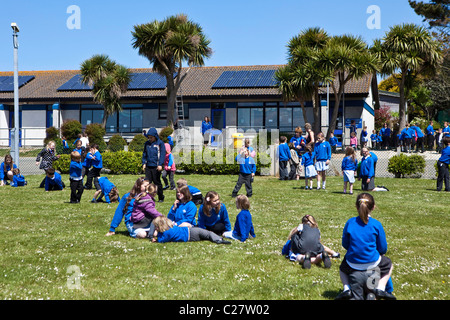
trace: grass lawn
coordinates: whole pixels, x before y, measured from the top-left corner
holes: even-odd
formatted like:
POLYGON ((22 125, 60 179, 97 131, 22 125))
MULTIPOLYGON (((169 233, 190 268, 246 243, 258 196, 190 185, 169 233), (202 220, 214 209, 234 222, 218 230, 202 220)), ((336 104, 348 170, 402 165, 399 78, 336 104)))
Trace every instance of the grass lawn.
MULTIPOLYGON (((0 187, 0 198, 2 207, 0 233, 0 298, 17 300, 34 299, 71 300, 95 299, 110 300, 146 299, 227 300, 332 300, 342 288, 338 270, 341 259, 333 260, 331 270, 315 265, 308 271, 282 257, 281 251, 290 230, 297 225, 304 214, 312 214, 318 222, 324 244, 345 256, 345 251, 341 246, 342 230, 347 219, 356 215, 355 196, 342 195, 342 177, 328 177, 326 190, 304 191, 304 181, 280 181, 273 177, 255 177, 251 211, 257 237, 244 243, 234 242, 230 245, 217 245, 209 242, 157 244, 128 237, 124 223, 119 227, 115 236, 105 237, 117 204, 90 203, 94 190, 85 191, 80 204, 69 204, 70 188, 57 192, 45 192, 37 187, 44 175, 26 177, 29 185, 21 188, 0 187), (81 273, 80 287, 76 290, 71 287, 72 268, 77 268, 81 273)), ((388 242, 388 254, 394 265, 393 279, 395 296, 403 300, 449 300, 449 213, 450 193, 435 192, 436 180, 378 178, 376 184, 388 187, 390 192, 373 192, 377 208, 372 215, 384 225, 388 242)), ((188 183, 201 189, 205 195, 208 190, 217 190, 228 210, 232 226, 238 212, 230 195, 238 176, 186 175, 188 183)), ((115 183, 122 195, 130 190, 137 176, 125 175, 108 175, 109 180, 115 183)), ((175 191, 165 191, 166 202, 157 204, 157 210, 166 215, 175 199, 175 191)), ((355 184, 355 195, 360 191, 360 182, 355 184)), ((68 176, 63 174, 63 179, 68 186, 68 176)), ((244 185, 239 193, 246 193, 244 185)))

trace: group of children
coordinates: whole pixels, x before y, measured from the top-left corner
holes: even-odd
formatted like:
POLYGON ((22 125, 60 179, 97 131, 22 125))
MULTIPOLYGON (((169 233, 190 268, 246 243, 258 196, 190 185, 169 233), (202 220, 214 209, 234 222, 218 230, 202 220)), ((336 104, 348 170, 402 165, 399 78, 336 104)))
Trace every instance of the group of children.
POLYGON ((204 198, 202 194, 198 195, 199 190, 192 186, 188 185, 186 179, 182 178, 176 182, 176 199, 166 216, 157 211, 155 199, 157 192, 157 186, 145 178, 145 176, 137 179, 132 189, 122 197, 113 217, 107 237, 114 234, 123 219, 131 238, 149 238, 153 242, 186 242, 206 240, 219 244, 231 244, 226 239, 231 239, 243 242, 250 238, 256 237, 250 212, 250 202, 247 196, 239 195, 236 199, 236 207, 239 211, 234 226, 232 230, 226 205, 221 203, 219 194, 214 191, 209 191, 204 198), (191 190, 197 193, 197 200, 194 199, 191 190), (197 204, 200 206, 197 211, 197 204))

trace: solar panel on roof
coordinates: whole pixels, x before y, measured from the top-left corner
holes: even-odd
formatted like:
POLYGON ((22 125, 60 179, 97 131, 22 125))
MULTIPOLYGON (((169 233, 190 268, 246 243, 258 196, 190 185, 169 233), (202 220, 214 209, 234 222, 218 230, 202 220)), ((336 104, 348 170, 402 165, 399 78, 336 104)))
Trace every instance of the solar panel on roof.
POLYGON ((224 71, 219 77, 213 85, 212 88, 251 88, 272 87, 276 87, 278 84, 274 78, 275 70, 253 70, 251 71, 224 71))
MULTIPOLYGON (((0 79, 0 92, 10 92, 14 91, 14 76, 1 76, 0 79)), ((18 86, 19 88, 23 86, 35 78, 35 76, 18 76, 18 86)))

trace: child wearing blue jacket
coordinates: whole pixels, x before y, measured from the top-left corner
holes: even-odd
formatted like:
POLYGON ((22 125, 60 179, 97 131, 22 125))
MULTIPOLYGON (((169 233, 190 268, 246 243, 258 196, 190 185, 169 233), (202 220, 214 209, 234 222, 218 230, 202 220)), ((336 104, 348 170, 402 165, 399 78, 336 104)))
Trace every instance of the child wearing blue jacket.
POLYGON ((279 163, 279 170, 280 180, 288 180, 289 178, 287 167, 288 162, 291 158, 291 155, 289 147, 287 143, 287 139, 285 136, 281 136, 280 139, 280 144, 277 151, 279 163))
POLYGON ((192 198, 192 200, 190 201, 194 202, 195 205, 198 205, 203 203, 203 196, 201 191, 197 188, 193 186, 187 184, 187 180, 185 178, 181 178, 177 180, 176 184, 177 188, 181 188, 183 186, 187 186, 191 194, 192 198))
POLYGON ((328 170, 331 157, 331 147, 328 141, 325 141, 325 135, 320 131, 317 135, 317 141, 315 145, 314 150, 316 157, 316 162, 315 166, 317 173, 317 190, 320 190, 320 180, 322 180, 322 189, 325 189, 326 185, 326 171, 328 170))
MULTIPOLYGON (((96 178, 98 178, 94 181, 97 181, 100 176, 101 168, 102 170, 103 166, 102 156, 98 149, 100 147, 96 144, 93 144, 90 149, 90 153, 85 157, 89 160, 92 167, 87 174, 87 178, 86 183, 84 187, 86 189, 92 189, 92 181, 96 178)), ((95 186, 98 191, 99 186, 95 185, 95 186)))
POLYGON ((209 191, 205 197, 205 201, 200 207, 198 213, 198 227, 211 231, 221 236, 224 232, 231 231, 231 224, 229 218, 227 209, 225 204, 221 203, 220 198, 218 193, 214 191, 209 191))
POLYGON ((44 187, 46 192, 51 191, 59 190, 63 190, 65 186, 64 182, 62 180, 61 176, 58 172, 57 173, 53 167, 46 169, 46 176, 44 180, 44 187))
POLYGON ((27 185, 27 181, 26 181, 24 176, 21 174, 19 169, 18 168, 14 168, 13 171, 13 179, 10 185, 13 187, 19 187, 27 185))
POLYGON ((252 217, 249 211, 250 207, 250 203, 248 198, 244 195, 239 195, 236 199, 236 209, 241 210, 236 217, 236 219, 233 231, 228 231, 223 234, 224 237, 243 242, 250 238, 251 239, 256 237, 252 221, 252 217))
POLYGON ((71 152, 71 160, 69 170, 69 177, 71 193, 70 198, 70 203, 79 203, 84 190, 83 185, 82 165, 81 162, 81 154, 75 150, 71 152))
MULTIPOLYGON (((236 197, 239 191, 243 184, 245 184, 247 194, 247 198, 252 196, 252 184, 256 171, 256 164, 254 158, 249 156, 249 150, 245 147, 240 149, 240 153, 237 155, 236 160, 239 165, 239 173, 238 180, 232 192, 232 197, 236 197)), ((290 156, 289 146, 288 148, 289 156, 290 156)))
POLYGON ((119 194, 116 186, 111 182, 109 180, 107 177, 102 177, 97 180, 96 184, 97 190, 94 194, 94 196, 91 202, 93 203, 102 202, 103 202, 102 198, 105 197, 105 202, 109 204, 109 203, 113 203, 118 201, 119 197, 119 194))
POLYGON ((340 266, 340 275, 342 283, 344 287, 344 291, 337 296, 336 299, 348 299, 352 298, 352 285, 350 281, 351 274, 355 272, 367 271, 375 269, 378 274, 377 279, 379 279, 373 288, 369 288, 375 295, 379 299, 388 299, 392 300, 397 299, 390 293, 386 292, 386 286, 392 274, 392 263, 390 259, 385 256, 387 249, 387 242, 385 233, 382 224, 372 217, 372 212, 375 207, 375 202, 373 196, 367 193, 361 193, 356 200, 356 207, 359 215, 349 219, 344 226, 342 238, 342 245, 347 251, 343 260, 340 266))
POLYGON ((337 143, 338 145, 338 140, 334 135, 333 133, 330 134, 329 143, 331 147, 332 153, 336 153, 337 143))
POLYGON ((345 157, 343 159, 341 167, 343 173, 344 181, 344 188, 343 193, 346 194, 347 192, 347 183, 349 183, 349 194, 352 195, 353 193, 353 185, 355 181, 355 173, 357 169, 358 165, 358 162, 356 158, 356 154, 354 148, 350 146, 349 145, 346 149, 345 157))
POLYGON ((305 146, 305 151, 306 151, 302 156, 301 163, 303 164, 305 171, 305 190, 312 190, 313 188, 313 178, 317 176, 317 173, 314 165, 315 153, 312 149, 311 145, 309 144, 305 146))
POLYGON ((375 129, 374 131, 373 129, 371 136, 370 136, 372 147, 372 149, 378 149, 378 139, 379 139, 377 134, 375 129))
POLYGON ((437 162, 438 171, 437 186, 437 191, 441 191, 442 189, 443 181, 445 184, 445 191, 449 192, 450 190, 450 179, 449 175, 450 155, 450 136, 444 136, 442 140, 442 142, 444 146, 444 148, 441 153, 441 156, 437 162))
POLYGON ((167 217, 163 216, 158 216, 153 221, 155 227, 155 231, 151 242, 165 243, 170 242, 190 242, 207 240, 217 244, 230 244, 229 241, 224 240, 213 232, 198 227, 192 226, 178 226, 171 220, 167 217))
POLYGON ((369 191, 373 190, 375 187, 374 178, 375 172, 374 165, 374 161, 368 149, 369 148, 363 148, 361 152, 363 156, 361 160, 360 171, 360 178, 362 182, 362 187, 361 185, 362 190, 369 191))
POLYGON ((196 219, 197 209, 196 205, 192 201, 192 196, 190 192, 188 187, 185 185, 177 189, 176 195, 177 197, 167 216, 171 220, 178 226, 196 226, 196 219))
POLYGON ((8 155, 5 155, 4 162, 1 163, 0 168, 0 186, 6 185, 8 184, 7 180, 8 180, 12 181, 13 177, 13 169, 17 168, 16 164, 14 164, 12 156, 10 154, 6 154, 8 155))
POLYGON ((413 135, 414 132, 415 134, 415 131, 410 129, 410 127, 409 123, 406 123, 405 126, 406 127, 402 129, 401 134, 404 146, 403 152, 407 152, 410 153, 411 151, 411 146, 413 135))

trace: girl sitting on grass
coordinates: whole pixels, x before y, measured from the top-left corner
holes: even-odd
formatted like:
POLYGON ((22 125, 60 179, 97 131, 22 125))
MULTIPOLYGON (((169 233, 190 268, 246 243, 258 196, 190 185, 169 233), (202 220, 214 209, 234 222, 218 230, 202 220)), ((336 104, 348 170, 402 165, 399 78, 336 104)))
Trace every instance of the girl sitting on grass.
POLYGON ((231 224, 229 219, 227 210, 225 204, 221 203, 220 198, 217 192, 213 191, 209 191, 205 197, 205 201, 200 207, 198 213, 198 227, 208 230, 212 231, 217 234, 220 235, 227 231, 231 231, 231 224))
POLYGON ((167 216, 171 220, 178 226, 186 226, 190 227, 196 225, 196 219, 197 209, 196 205, 192 201, 192 196, 189 190, 188 186, 182 186, 177 188, 176 195, 176 199, 167 216))
POLYGON ((224 240, 213 232, 198 227, 178 226, 171 220, 164 216, 159 216, 152 221, 155 227, 155 233, 154 231, 152 242, 164 243, 169 242, 190 242, 206 240, 213 242, 217 244, 230 244, 230 242, 224 240))
POLYGON ((131 218, 132 223, 133 221, 133 228, 136 229, 137 238, 145 238, 148 236, 153 235, 154 231, 154 226, 152 222, 155 218, 162 215, 156 208, 155 201, 155 197, 157 194, 157 187, 154 183, 149 184, 147 183, 145 190, 136 196, 132 211, 131 218))
POLYGON ((224 237, 239 241, 244 242, 249 238, 255 238, 256 236, 254 231, 254 227, 252 221, 252 217, 249 211, 250 207, 250 203, 248 197, 244 195, 239 195, 236 199, 236 209, 241 210, 237 216, 236 219, 233 231, 228 231, 224 233, 224 237))

